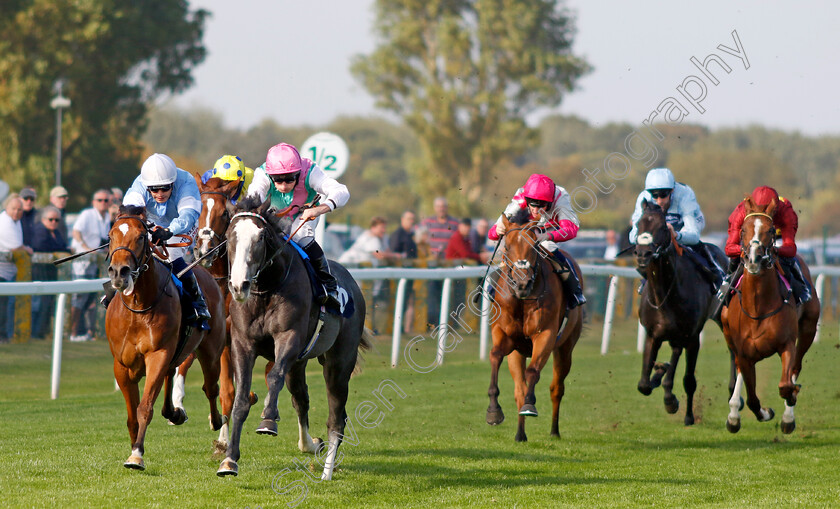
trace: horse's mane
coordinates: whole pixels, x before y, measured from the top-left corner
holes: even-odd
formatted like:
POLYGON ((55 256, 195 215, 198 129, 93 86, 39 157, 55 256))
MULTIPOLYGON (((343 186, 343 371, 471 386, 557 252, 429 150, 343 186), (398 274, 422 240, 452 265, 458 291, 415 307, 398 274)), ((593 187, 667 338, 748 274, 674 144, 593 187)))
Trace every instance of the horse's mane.
POLYGON ((530 213, 527 208, 522 208, 517 211, 509 220, 512 224, 523 225, 527 224, 531 222, 530 213))
POLYGON ((145 206, 125 205, 121 205, 119 209, 118 216, 145 216, 146 210, 145 206))
POLYGON ((272 227, 276 231, 281 232, 288 236, 291 232, 291 227, 294 220, 287 216, 281 217, 276 217, 276 210, 269 207, 265 213, 260 213, 259 209, 265 203, 255 195, 249 196, 238 202, 234 208, 234 214, 241 212, 249 212, 258 214, 266 220, 272 227))

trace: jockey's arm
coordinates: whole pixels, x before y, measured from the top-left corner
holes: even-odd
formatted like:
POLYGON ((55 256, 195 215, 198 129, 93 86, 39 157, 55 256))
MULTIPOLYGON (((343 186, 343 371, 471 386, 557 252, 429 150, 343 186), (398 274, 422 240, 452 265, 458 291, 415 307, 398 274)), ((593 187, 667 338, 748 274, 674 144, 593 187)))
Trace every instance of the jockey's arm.
POLYGON ((579 220, 571 205, 571 201, 569 196, 563 189, 562 192, 555 202, 552 209, 549 213, 549 219, 546 226, 554 227, 555 229, 547 231, 547 240, 555 242, 563 242, 575 238, 579 229, 579 220))
POLYGON ((642 206, 642 202, 645 198, 648 193, 645 191, 643 191, 638 195, 635 206, 634 211, 631 217, 631 230, 629 234, 629 242, 632 244, 636 244, 636 239, 638 232, 637 224, 641 217, 643 213, 642 206))
POLYGON ((725 254, 731 258, 739 258, 741 255, 741 249, 740 238, 744 217, 745 216, 743 202, 730 214, 728 222, 728 237, 725 246, 725 254))
POLYGON ((705 224, 705 220, 697 202, 693 191, 688 186, 684 186, 687 192, 678 205, 678 210, 682 218, 683 226, 676 234, 677 241, 684 245, 697 245, 700 241, 700 234, 705 224))
POLYGON ((785 257, 795 257, 797 250, 795 242, 795 236, 798 229, 798 217, 790 202, 782 202, 788 204, 782 207, 775 215, 774 222, 781 231, 782 246, 778 250, 779 255, 785 257))
POLYGON ((167 227, 174 234, 188 233, 193 230, 200 215, 202 204, 198 187, 194 180, 190 178, 178 191, 178 196, 170 198, 177 200, 175 204, 179 215, 173 219, 167 227))
POLYGON ((343 206, 348 202, 350 195, 349 191, 346 186, 342 184, 330 177, 315 164, 309 171, 307 176, 310 187, 316 192, 322 196, 322 201, 318 206, 305 210, 301 215, 302 220, 307 220, 332 211, 343 206))

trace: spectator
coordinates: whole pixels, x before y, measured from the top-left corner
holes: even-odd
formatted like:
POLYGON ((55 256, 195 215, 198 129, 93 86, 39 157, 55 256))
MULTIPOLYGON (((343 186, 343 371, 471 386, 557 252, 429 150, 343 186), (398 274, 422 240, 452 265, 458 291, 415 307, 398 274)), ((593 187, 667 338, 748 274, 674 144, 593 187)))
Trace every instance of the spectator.
POLYGON ((112 187, 110 190, 111 197, 111 201, 112 205, 116 204, 117 208, 122 205, 123 201, 124 193, 120 188, 116 187, 112 187))
POLYGON ((445 250, 445 259, 471 259, 477 261, 481 261, 480 256, 472 247, 469 238, 471 231, 471 218, 464 218, 460 221, 457 229, 450 238, 445 250))
POLYGON ((611 261, 616 259, 619 250, 618 248, 617 235, 615 231, 611 229, 606 231, 606 240, 607 246, 604 253, 603 258, 611 261))
POLYGON ((398 258, 399 256, 385 249, 384 239, 387 225, 385 218, 376 215, 371 221, 369 229, 362 233, 355 241, 348 250, 339 257, 338 262, 344 264, 356 264, 368 262, 376 266, 382 260, 398 258))
POLYGON ((493 242, 489 240, 488 235, 490 226, 488 219, 481 218, 475 222, 474 228, 470 231, 469 240, 472 247, 475 252, 481 254, 487 252, 492 253, 495 246, 493 242))
MULTIPOLYGON (((458 221, 448 214, 448 201, 442 197, 437 197, 433 204, 435 216, 425 219, 421 225, 428 230, 429 238, 430 257, 443 258, 447 243, 452 235, 458 228, 458 221)), ((429 280, 427 284, 427 326, 431 329, 439 320, 443 281, 439 280, 429 280)))
MULTIPOLYGON (((402 214, 400 225, 390 236, 389 243, 391 251, 402 256, 403 258, 412 260, 417 258, 418 252, 418 247, 414 239, 414 229, 416 218, 415 212, 407 210, 402 214)), ((414 308, 414 297, 413 280, 406 280, 406 286, 403 313, 404 333, 410 333, 413 328, 414 308)))
MULTIPOLYGON (((60 220, 58 223, 58 229, 61 233, 63 239, 69 244, 68 232, 66 220, 66 207, 68 199, 68 191, 62 186, 54 186, 50 192, 50 202, 59 212, 60 216, 60 220)), ((62 250, 66 250, 68 246, 67 246, 62 250)))
MULTIPOLYGON (((21 223, 23 212, 23 203, 19 195, 11 194, 5 202, 5 209, 0 215, 0 283, 14 281, 17 274, 17 268, 11 259, 11 253, 18 251, 33 252, 30 248, 23 244, 23 235, 21 223)), ((14 320, 13 297, 0 296, 0 343, 7 343, 14 332, 14 320)))
POLYGON ((429 234, 428 229, 422 226, 419 226, 415 228, 413 239, 417 247, 417 258, 420 260, 428 260, 431 256, 431 251, 429 243, 429 234))
POLYGON ((23 233, 23 244, 31 247, 32 240, 34 231, 35 221, 38 212, 34 205, 37 198, 37 192, 31 187, 24 187, 19 194, 22 201, 23 209, 21 220, 21 226, 23 233))
MULTIPOLYGON (((83 210, 74 224, 72 232, 73 239, 71 244, 73 251, 77 253, 91 250, 107 242, 111 222, 108 210, 110 199, 110 192, 106 189, 99 189, 94 194, 92 200, 92 207, 83 210)), ((92 320, 85 320, 85 315, 88 310, 93 308, 96 301, 96 294, 92 293, 74 294, 72 299, 71 320, 71 333, 70 342, 89 341, 93 339, 93 328, 94 324, 92 320)), ((89 257, 81 257, 72 263, 72 271, 74 278, 89 279, 96 279, 99 275, 99 268, 97 263, 89 257)))
MULTIPOLYGON (((60 211, 57 207, 50 205, 42 209, 40 222, 35 225, 32 247, 34 252, 49 253, 67 251, 67 241, 62 235, 59 228, 62 220, 60 211)), ((31 334, 33 338, 41 338, 48 329, 50 324, 50 319, 54 311, 53 306, 55 298, 53 295, 32 296, 32 325, 31 334)), ((58 277, 58 268, 50 263, 32 263, 32 280, 37 281, 56 281, 58 277)))

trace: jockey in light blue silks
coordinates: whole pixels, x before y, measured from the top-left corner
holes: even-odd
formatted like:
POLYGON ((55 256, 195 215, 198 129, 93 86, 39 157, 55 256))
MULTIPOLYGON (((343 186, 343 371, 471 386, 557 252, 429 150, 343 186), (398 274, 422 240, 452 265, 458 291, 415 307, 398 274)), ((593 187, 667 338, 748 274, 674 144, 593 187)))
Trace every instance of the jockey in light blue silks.
POLYGON ((330 177, 312 161, 302 157, 294 146, 285 143, 281 143, 272 147, 267 153, 266 162, 255 170, 253 180, 248 188, 247 197, 256 196, 263 201, 269 198, 274 209, 283 210, 291 206, 297 206, 289 217, 293 218, 292 231, 298 231, 292 238, 308 256, 319 280, 326 290, 326 294, 320 303, 329 305, 338 309, 342 308, 337 291, 337 281, 331 273, 323 250, 314 239, 314 230, 319 216, 330 212, 345 205, 350 197, 347 187, 330 177), (320 194, 322 199, 319 205, 301 211, 300 207, 311 202, 320 194))
MULTIPOLYGON (((193 176, 188 172, 177 167, 169 156, 157 153, 150 156, 142 165, 140 176, 136 178, 126 193, 123 202, 123 206, 141 206, 146 208, 146 218, 159 227, 152 232, 152 243, 157 244, 164 243, 174 235, 186 234, 194 239, 196 231, 196 223, 201 211, 202 205, 198 186, 193 176)), ((185 290, 192 301, 199 324, 211 317, 205 300, 193 272, 189 270, 179 278, 185 290)), ((187 251, 187 247, 168 247, 169 259, 172 264, 174 273, 181 272, 187 265, 183 258, 187 251)), ((105 306, 109 300, 106 295, 105 306)))
MULTIPOLYGON (((638 195, 631 221, 632 228, 629 234, 630 243, 635 245, 637 241, 637 225, 643 214, 642 200, 659 205, 665 214, 668 227, 673 233, 678 243, 689 248, 690 251, 698 255, 703 266, 707 269, 711 284, 718 288, 724 277, 723 269, 719 266, 705 244, 700 241, 700 235, 705 225, 705 218, 697 202, 695 193, 688 185, 676 182, 672 172, 667 168, 655 168, 648 172, 645 182, 645 190, 638 195)), ((643 285, 645 281, 642 273, 643 285)))

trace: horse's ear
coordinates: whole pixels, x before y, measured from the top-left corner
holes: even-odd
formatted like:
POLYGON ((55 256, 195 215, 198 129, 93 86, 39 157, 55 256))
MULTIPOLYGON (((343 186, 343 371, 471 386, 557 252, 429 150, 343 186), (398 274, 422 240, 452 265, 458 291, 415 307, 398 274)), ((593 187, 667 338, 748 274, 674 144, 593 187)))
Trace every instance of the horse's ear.
POLYGON ((649 208, 650 202, 645 198, 643 198, 641 204, 641 206, 642 210, 646 210, 649 208))
POLYGON ((264 215, 270 207, 271 205, 270 194, 266 199, 259 207, 257 212, 261 215, 264 215))
POLYGON ((744 198, 744 203, 745 211, 747 214, 752 213, 757 211, 757 208, 753 201, 751 196, 746 196, 745 200, 744 198))
POLYGON ((778 206, 778 202, 774 198, 766 207, 764 213, 770 216, 771 217, 773 217, 776 210, 778 206))
POLYGON ((508 229, 511 223, 510 222, 505 214, 502 214, 501 217, 502 223, 506 229, 508 229))
POLYGON ((202 181, 202 179, 201 175, 197 172, 194 172, 193 171, 195 180, 199 188, 202 189, 204 185, 202 181))
POLYGON ((223 185, 220 191, 225 194, 230 198, 238 187, 240 182, 235 180, 232 180, 223 185))

